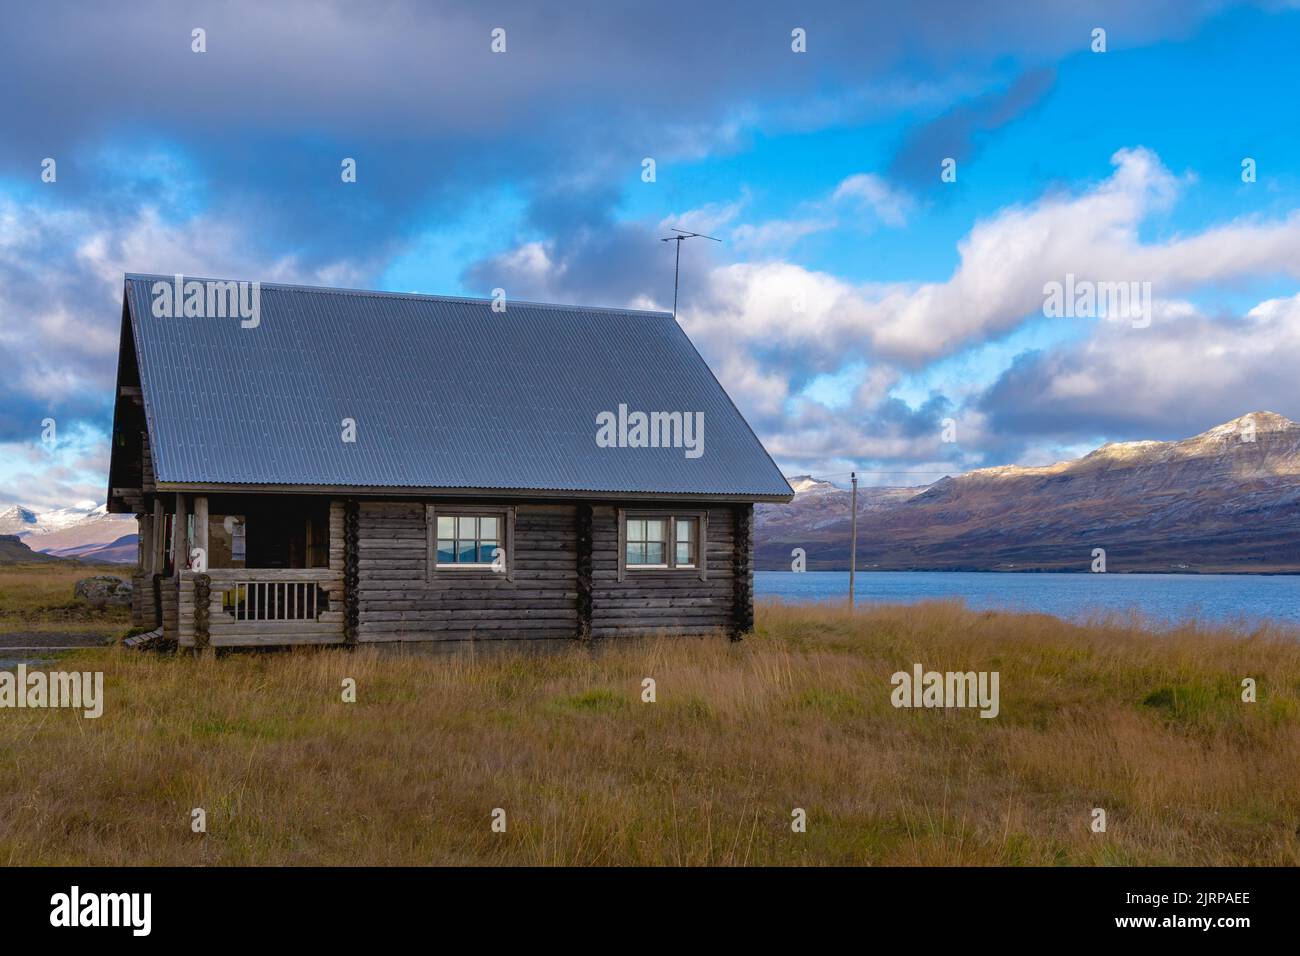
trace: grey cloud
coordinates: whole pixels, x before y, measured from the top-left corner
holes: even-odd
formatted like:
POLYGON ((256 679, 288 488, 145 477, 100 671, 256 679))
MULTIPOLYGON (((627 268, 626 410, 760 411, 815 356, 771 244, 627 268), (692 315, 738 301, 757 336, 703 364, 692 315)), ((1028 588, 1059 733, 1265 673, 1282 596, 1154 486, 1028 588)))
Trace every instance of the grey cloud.
MULTIPOLYGON (((144 125, 231 132, 236 128, 275 130, 302 125, 327 131, 392 129, 413 138, 450 129, 493 140, 515 119, 527 121, 519 136, 580 103, 617 103, 622 127, 666 109, 674 123, 712 117, 719 101, 813 92, 828 80, 863 83, 882 70, 996 59, 1014 52, 1028 61, 1048 60, 1086 41, 1087 29, 1100 17, 1132 43, 1192 23, 1218 5, 1159 0, 1136 9, 1122 0, 1104 0, 1083 11, 1067 0, 1028 5, 1014 0, 975 4, 959 0, 939 0, 924 5, 829 2, 801 8, 736 0, 703 4, 687 0, 622 5, 592 0, 546 5, 521 0, 499 3, 345 2, 154 2, 102 5, 54 1, 10 6, 0 53, 25 95, 10 99, 5 118, 28 130, 77 130, 129 119, 144 125), (797 25, 808 31, 809 52, 801 59, 790 52, 790 30, 797 25), (489 32, 498 25, 508 30, 508 53, 496 56, 489 51, 489 32), (207 54, 190 52, 190 30, 199 25, 207 31, 207 54)), ((610 117, 600 116, 596 135, 607 133, 610 117)))
POLYGON ((1025 115, 1042 100, 1055 81, 1055 69, 1042 67, 1022 73, 1005 89, 986 94, 954 108, 935 119, 910 131, 891 163, 890 176, 914 187, 937 187, 940 183, 940 162, 946 158, 954 158, 960 165, 972 156, 984 136, 1025 115))
MULTIPOLYGON (((656 302, 667 308, 672 298, 674 246, 659 240, 670 233, 647 222, 622 222, 612 218, 613 196, 605 190, 553 189, 542 194, 528 209, 528 225, 547 238, 538 242, 546 257, 546 268, 538 273, 519 252, 520 246, 473 264, 462 277, 467 287, 483 294, 495 287, 505 288, 513 296, 524 299, 620 306, 636 302, 656 302)), ((705 242, 696 239, 682 257, 682 286, 692 285, 698 291, 706 279, 708 266, 715 262, 705 242)))
POLYGON ((1180 27, 1206 11, 1163 0, 1135 12, 1121 0, 1106 0, 1086 16, 1064 0, 1027 6, 1015 0, 983 4, 947 0, 922 6, 836 2, 800 9, 751 2, 619 4, 585 0, 549 7, 523 0, 498 4, 393 2, 153 2, 96 5, 53 1, 9 6, 0 45, 9 95, 0 100, 0 172, 35 183, 42 156, 60 160, 60 191, 73 195, 117 194, 129 205, 152 189, 141 155, 159 143, 181 150, 203 188, 195 199, 216 215, 248 217, 251 235, 267 253, 294 242, 304 255, 326 259, 397 244, 424 220, 451 215, 474 186, 492 182, 616 181, 647 155, 726 147, 730 119, 738 110, 764 122, 755 104, 779 109, 834 88, 845 103, 882 81, 961 66, 977 71, 1013 51, 1029 63, 1048 61, 1073 46, 1096 14, 1134 41, 1180 27), (357 158, 360 170, 356 186, 339 187, 338 164, 343 155, 357 158), (809 53, 792 54, 789 33, 796 24, 808 30, 809 53), (507 53, 490 53, 489 32, 499 25, 508 31, 507 53), (190 30, 207 30, 207 53, 190 52, 190 30))

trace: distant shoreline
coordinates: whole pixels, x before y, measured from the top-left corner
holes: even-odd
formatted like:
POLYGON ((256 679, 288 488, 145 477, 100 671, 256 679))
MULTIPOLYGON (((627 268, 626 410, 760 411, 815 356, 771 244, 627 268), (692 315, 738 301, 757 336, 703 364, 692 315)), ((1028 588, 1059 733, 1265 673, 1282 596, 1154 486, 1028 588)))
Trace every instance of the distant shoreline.
MULTIPOLYGON (((856 574, 880 573, 977 573, 1000 574, 1079 574, 1086 575, 1094 573, 1085 569, 1065 568, 1003 568, 905 567, 895 566, 891 567, 857 567, 856 574)), ((1214 568, 1179 570, 1132 568, 1123 570, 1108 570, 1104 573, 1114 575, 1151 574, 1188 577, 1222 575, 1247 576, 1300 576, 1300 567, 1290 569, 1264 570, 1219 569, 1214 568)), ((849 567, 810 567, 804 572, 792 572, 788 566, 772 567, 756 567, 756 571, 794 574, 815 572, 848 573, 849 567)))

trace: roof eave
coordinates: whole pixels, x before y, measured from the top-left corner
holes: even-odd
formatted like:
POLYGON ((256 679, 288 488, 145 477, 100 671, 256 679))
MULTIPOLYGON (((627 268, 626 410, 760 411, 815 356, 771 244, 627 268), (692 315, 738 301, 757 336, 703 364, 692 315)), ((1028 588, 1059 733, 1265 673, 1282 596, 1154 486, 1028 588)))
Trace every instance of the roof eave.
POLYGON ((401 497, 529 498, 555 500, 661 500, 789 503, 795 494, 777 494, 694 492, 608 491, 517 488, 513 489, 385 486, 345 486, 171 482, 158 481, 156 485, 158 492, 226 494, 258 493, 277 494, 319 494, 390 498, 401 497))

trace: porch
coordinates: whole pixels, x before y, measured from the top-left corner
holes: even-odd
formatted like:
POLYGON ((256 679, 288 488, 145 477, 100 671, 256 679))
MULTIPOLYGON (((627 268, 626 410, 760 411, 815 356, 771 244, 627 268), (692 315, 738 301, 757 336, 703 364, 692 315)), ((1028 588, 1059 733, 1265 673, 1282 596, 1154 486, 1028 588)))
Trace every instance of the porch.
POLYGON ((161 624, 164 636, 183 648, 206 648, 332 644, 344 642, 342 550, 343 502, 314 497, 221 495, 195 496, 177 494, 155 496, 153 512, 140 515, 141 546, 136 590, 144 590, 137 604, 137 625, 161 624))

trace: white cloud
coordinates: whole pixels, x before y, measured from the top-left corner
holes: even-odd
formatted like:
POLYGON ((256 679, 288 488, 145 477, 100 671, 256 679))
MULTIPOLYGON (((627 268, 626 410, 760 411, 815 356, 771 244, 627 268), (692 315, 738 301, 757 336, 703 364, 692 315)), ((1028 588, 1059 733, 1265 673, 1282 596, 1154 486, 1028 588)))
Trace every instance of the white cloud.
POLYGON ((734 248, 739 252, 752 251, 759 252, 788 251, 799 239, 833 228, 834 223, 827 220, 808 218, 792 220, 772 220, 757 224, 741 224, 731 231, 730 238, 734 248))
POLYGON ((73 502, 103 503, 107 491, 106 481, 109 459, 109 441, 101 431, 83 424, 58 427, 56 444, 49 449, 36 440, 24 442, 0 442, 0 507, 19 504, 37 511, 66 506, 73 502))
POLYGON ((675 228, 710 235, 715 234, 734 221, 741 213, 750 200, 748 190, 742 190, 741 195, 733 201, 709 203, 678 213, 674 213, 660 221, 658 228, 663 233, 675 228))
POLYGON ((1234 278, 1282 273, 1300 277, 1300 211, 1280 221, 1241 221, 1159 243, 1142 244, 1138 227, 1151 212, 1168 207, 1177 198, 1181 184, 1148 149, 1117 151, 1113 176, 1078 196, 1048 195, 1028 207, 1011 207, 976 225, 959 244, 960 263, 949 280, 921 284, 853 285, 833 276, 781 261, 724 264, 711 271, 709 295, 694 297, 682 315, 693 333, 761 347, 790 347, 822 369, 853 357, 881 358, 915 367, 978 342, 1003 335, 1042 312, 1044 284, 1069 274, 1096 281, 1151 281, 1155 296, 1167 299, 1193 288, 1234 278), (802 300, 806 308, 800 313, 792 305, 802 300))
POLYGON ((1097 323, 1088 339, 1076 345, 1034 357, 1014 367, 989 392, 985 404, 997 422, 1017 421, 1028 430, 1086 433, 1123 422, 1137 429, 1190 433, 1252 411, 1272 410, 1293 418, 1300 414, 1300 393, 1295 386, 1295 356, 1300 353, 1300 295, 1263 301, 1239 318, 1209 317, 1182 302, 1157 303, 1151 327, 1133 330, 1118 323, 1097 323))
POLYGON ((106 404, 116 365, 123 275, 129 272, 181 273, 329 285, 356 284, 363 273, 343 262, 307 271, 290 256, 268 263, 256 255, 244 227, 202 216, 177 224, 164 223, 156 209, 144 206, 125 218, 120 211, 109 217, 80 208, 64 209, 0 198, 0 274, 9 278, 0 285, 0 311, 7 319, 0 327, 0 347, 12 357, 8 383, 29 395, 53 402, 80 392, 103 391, 106 404), (22 223, 10 232, 8 223, 22 223))
MULTIPOLYGON (((861 172, 846 178, 824 199, 804 203, 795 215, 788 218, 770 219, 755 223, 741 223, 731 230, 730 237, 734 249, 742 254, 783 255, 801 239, 807 236, 842 228, 861 233, 870 232, 878 223, 898 229, 904 226, 915 202, 908 194, 891 186, 879 175, 861 172)), ((739 203, 728 207, 733 214, 739 212, 739 203)))
POLYGON ((913 201, 910 196, 892 187, 885 180, 874 174, 866 173, 851 176, 842 181, 833 193, 832 200, 837 203, 854 202, 869 210, 886 225, 900 227, 906 224, 908 215, 913 205, 913 201))

